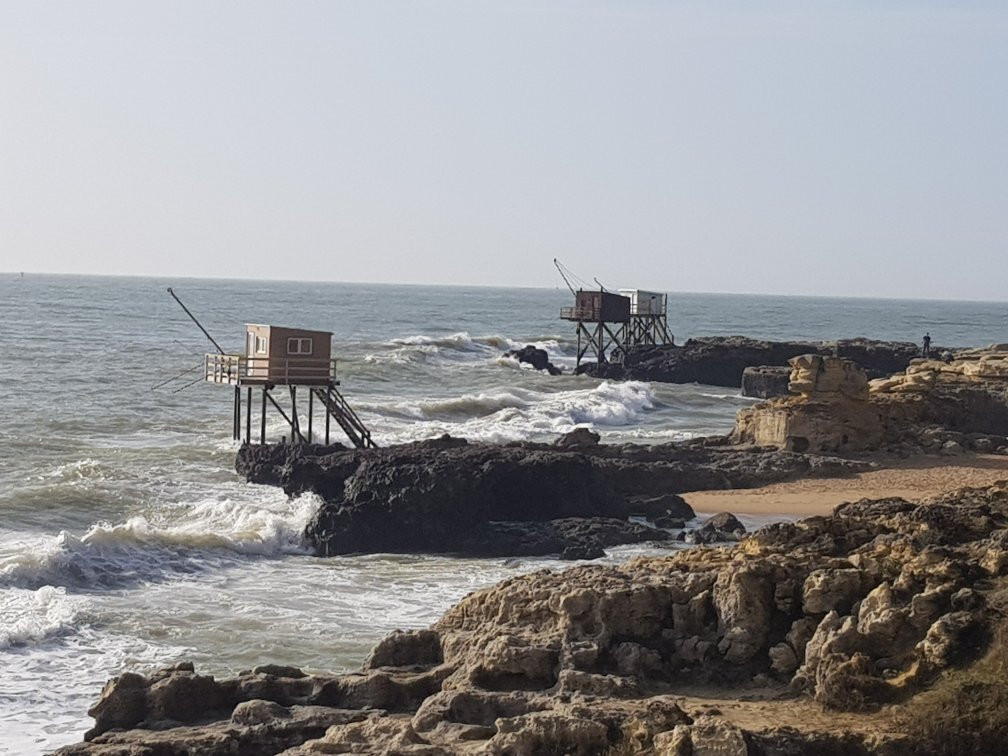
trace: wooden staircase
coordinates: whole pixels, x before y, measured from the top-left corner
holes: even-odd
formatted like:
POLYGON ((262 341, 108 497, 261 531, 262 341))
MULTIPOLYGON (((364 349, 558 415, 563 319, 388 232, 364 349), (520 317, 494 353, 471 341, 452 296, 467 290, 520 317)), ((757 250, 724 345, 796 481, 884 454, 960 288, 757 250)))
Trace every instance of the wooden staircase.
POLYGON ((329 414, 342 429, 356 448, 377 448, 377 444, 372 440, 370 432, 333 384, 325 387, 313 387, 312 392, 325 406, 329 414))

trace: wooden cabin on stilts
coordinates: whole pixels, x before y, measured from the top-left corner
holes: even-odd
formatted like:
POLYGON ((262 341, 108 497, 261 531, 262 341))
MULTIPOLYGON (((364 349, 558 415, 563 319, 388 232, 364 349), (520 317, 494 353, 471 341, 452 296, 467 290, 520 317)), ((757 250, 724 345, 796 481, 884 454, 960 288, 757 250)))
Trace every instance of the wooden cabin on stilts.
POLYGON ((626 364, 628 354, 634 349, 675 344, 667 323, 667 294, 636 289, 621 289, 616 292, 608 291, 599 284, 598 290, 575 289, 569 278, 577 278, 554 258, 554 263, 575 299, 574 307, 562 307, 560 318, 577 323, 577 347, 576 372, 580 372, 582 359, 591 354, 600 366, 611 361, 626 364))
POLYGON ((332 332, 290 328, 271 325, 246 324, 245 354, 207 353, 204 361, 205 381, 233 387, 233 439, 244 441, 251 444, 255 436, 262 445, 266 443, 267 413, 272 407, 289 426, 291 443, 331 442, 331 421, 335 422, 356 448, 376 448, 370 432, 339 391, 335 361, 331 351, 332 332), (320 405, 324 416, 324 433, 315 426, 316 404, 320 405), (283 387, 289 396, 289 408, 285 409, 277 395, 283 393, 283 387), (258 404, 257 433, 253 436, 253 405, 258 404), (307 423, 303 426, 300 419, 301 410, 305 410, 307 423))

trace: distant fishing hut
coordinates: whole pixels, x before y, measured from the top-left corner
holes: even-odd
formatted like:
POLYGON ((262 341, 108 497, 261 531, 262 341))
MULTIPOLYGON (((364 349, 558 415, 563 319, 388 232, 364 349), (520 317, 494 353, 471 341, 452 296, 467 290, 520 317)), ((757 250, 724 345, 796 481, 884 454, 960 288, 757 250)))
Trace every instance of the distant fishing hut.
POLYGON ((244 440, 251 444, 253 396, 254 390, 260 391, 259 443, 266 443, 266 420, 268 406, 272 406, 289 425, 291 442, 311 443, 314 439, 315 400, 324 408, 324 437, 326 445, 330 443, 330 424, 333 419, 357 448, 375 447, 370 432, 337 389, 336 360, 332 357, 331 332, 258 324, 246 324, 245 354, 205 354, 205 381, 234 387, 233 439, 241 440, 244 419, 244 440), (281 406, 273 392, 280 387, 287 387, 290 400, 290 414, 281 406), (306 394, 307 426, 302 428, 299 416, 299 388, 303 402, 306 394))
POLYGON ((639 289, 618 289, 619 293, 630 299, 630 315, 626 325, 624 347, 628 349, 636 347, 673 344, 673 338, 668 329, 667 318, 667 294, 639 289))
POLYGON ((579 290, 575 292, 575 303, 573 307, 565 307, 561 309, 561 318, 577 323, 577 365, 578 369, 586 353, 592 352, 599 364, 607 362, 606 351, 615 348, 623 352, 625 344, 625 331, 630 319, 630 297, 600 289, 594 291, 579 290))
POLYGON ((575 306, 561 308, 560 318, 577 323, 577 353, 576 370, 580 369, 582 359, 590 352, 598 364, 614 361, 625 362, 629 351, 635 348, 673 344, 673 338, 667 326, 667 294, 637 289, 621 289, 616 292, 607 291, 600 285, 598 290, 573 289, 570 279, 573 275, 554 258, 554 263, 575 298, 575 306))

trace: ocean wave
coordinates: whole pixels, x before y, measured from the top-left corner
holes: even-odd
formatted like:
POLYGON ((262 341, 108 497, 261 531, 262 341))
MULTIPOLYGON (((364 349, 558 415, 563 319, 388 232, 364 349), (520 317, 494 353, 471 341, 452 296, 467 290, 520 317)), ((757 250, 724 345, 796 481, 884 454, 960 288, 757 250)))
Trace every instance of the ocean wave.
POLYGON ((60 464, 52 470, 41 475, 41 479, 48 480, 70 481, 91 480, 104 480, 112 476, 112 469, 108 466, 93 458, 85 458, 76 461, 60 464))
POLYGON ((443 364, 451 362, 496 361, 507 351, 517 350, 529 345, 546 350, 554 364, 572 367, 575 360, 574 346, 566 344, 557 338, 543 337, 520 340, 500 335, 473 336, 466 331, 436 336, 416 335, 393 339, 372 346, 363 357, 364 362, 371 364, 392 364, 400 366, 414 364, 443 364))
POLYGON ((81 537, 65 531, 24 544, 12 555, 0 561, 0 585, 28 588, 50 585, 89 589, 161 580, 172 574, 187 573, 219 567, 225 562, 252 556, 267 557, 308 552, 303 533, 305 526, 320 504, 316 496, 306 494, 279 505, 211 499, 162 507, 160 511, 132 517, 121 523, 95 523, 81 537))
POLYGON ((73 630, 81 614, 87 605, 87 599, 67 596, 65 589, 51 586, 44 586, 34 590, 18 589, 14 588, 0 592, 0 649, 38 643, 49 638, 65 634, 73 630))
POLYGON ((511 388, 441 399, 405 400, 392 403, 367 405, 366 410, 374 429, 383 429, 378 435, 381 443, 400 443, 447 433, 476 440, 502 442, 545 437, 567 432, 577 427, 617 428, 638 422, 642 414, 652 411, 657 403, 650 385, 641 382, 602 383, 588 389, 553 392, 511 388))

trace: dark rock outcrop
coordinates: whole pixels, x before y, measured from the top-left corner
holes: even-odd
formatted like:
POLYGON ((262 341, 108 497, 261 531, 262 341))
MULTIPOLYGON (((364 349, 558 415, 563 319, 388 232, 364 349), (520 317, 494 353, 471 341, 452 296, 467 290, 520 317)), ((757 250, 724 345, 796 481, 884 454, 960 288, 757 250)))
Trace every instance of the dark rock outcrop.
POLYGON ((757 367, 747 367, 743 370, 741 385, 743 396, 762 399, 789 395, 788 386, 790 379, 791 368, 778 366, 759 366, 757 367))
POLYGON ((691 383, 740 388, 744 369, 748 367, 771 366, 786 366, 790 358, 805 354, 828 355, 851 359, 864 369, 869 378, 883 377, 906 368, 919 353, 917 345, 907 342, 884 342, 865 339, 852 339, 827 342, 775 342, 736 336, 691 339, 681 346, 638 347, 629 352, 623 364, 582 363, 581 372, 603 378, 681 383, 691 383))
POLYGON ((527 345, 519 350, 512 350, 505 352, 505 357, 514 357, 521 363, 527 364, 531 365, 534 369, 547 372, 551 375, 559 375, 563 372, 552 363, 546 350, 531 345, 527 345))
POLYGON ((622 445, 559 446, 529 442, 501 445, 468 443, 463 439, 443 438, 380 449, 352 450, 310 446, 244 446, 239 450, 236 467, 249 481, 281 486, 289 495, 312 491, 325 501, 306 532, 321 555, 385 552, 400 553, 433 552, 489 556, 526 556, 559 553, 569 546, 600 547, 668 538, 667 531, 627 522, 632 515, 650 519, 690 519, 694 515, 677 492, 754 486, 795 477, 858 470, 863 464, 835 458, 756 449, 741 451, 718 447, 706 442, 649 446, 622 445))

